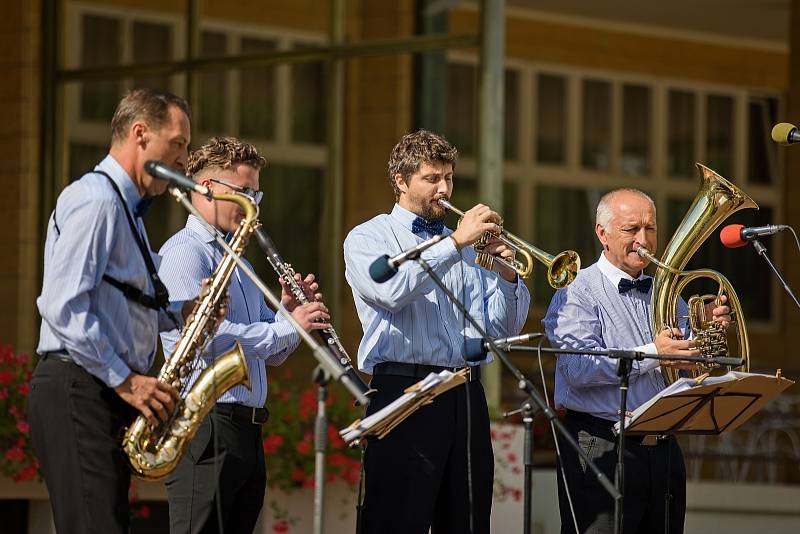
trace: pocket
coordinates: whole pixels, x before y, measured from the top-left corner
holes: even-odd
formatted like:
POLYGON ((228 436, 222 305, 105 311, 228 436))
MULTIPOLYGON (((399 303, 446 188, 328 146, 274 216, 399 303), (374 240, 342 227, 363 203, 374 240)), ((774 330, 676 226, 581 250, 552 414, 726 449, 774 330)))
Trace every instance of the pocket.
MULTIPOLYGON (((601 460, 604 456, 613 460, 614 455, 608 453, 613 453, 615 445, 613 441, 609 441, 600 437, 591 434, 583 429, 578 432, 578 443, 581 449, 585 452, 587 457, 597 465, 602 471, 601 460)), ((586 474, 588 467, 583 457, 579 456, 579 460, 581 471, 586 474)))

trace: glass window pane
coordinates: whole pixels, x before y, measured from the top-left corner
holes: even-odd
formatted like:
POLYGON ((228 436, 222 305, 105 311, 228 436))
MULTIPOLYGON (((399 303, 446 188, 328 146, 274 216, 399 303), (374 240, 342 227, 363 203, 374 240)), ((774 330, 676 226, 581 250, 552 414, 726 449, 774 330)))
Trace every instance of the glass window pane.
MULTIPOLYGON (((593 232, 596 204, 603 192, 591 189, 544 186, 538 186, 536 190, 535 237, 532 244, 550 254, 555 254, 568 249, 577 251, 581 258, 584 267, 594 263, 600 252, 599 244, 593 232)), ((536 297, 536 306, 547 307, 555 291, 547 284, 544 264, 537 262, 533 274, 533 293, 536 297)))
POLYGON ((668 141, 667 171, 670 176, 679 176, 688 177, 692 176, 693 163, 696 161, 695 150, 695 94, 690 92, 670 90, 668 98, 668 141))
POLYGON ((460 154, 464 156, 474 156, 475 152, 476 126, 475 108, 476 98, 476 71, 475 66, 455 63, 448 63, 447 83, 448 87, 447 94, 447 139, 458 149, 460 154))
MULTIPOLYGON (((222 71, 216 72, 198 72, 198 109, 194 116, 197 127, 201 132, 218 133, 225 131, 227 73, 222 71)), ((227 45, 227 39, 225 34, 207 31, 203 31, 201 37, 201 56, 206 57, 219 57, 226 55, 227 45)))
MULTIPOLYGON (((135 21, 132 25, 132 34, 133 38, 132 55, 133 63, 151 63, 173 59, 172 46, 172 30, 169 25, 156 23, 135 21)), ((145 87, 164 90, 169 90, 169 75, 155 76, 136 78, 133 83, 133 87, 145 87)))
MULTIPOLYGON (((275 85, 275 67, 258 67, 241 70, 240 103, 240 136, 271 140, 275 138, 275 126, 276 116, 275 112, 276 84, 275 85)), ((243 38, 241 44, 241 50, 243 54, 250 54, 268 52, 276 49, 276 43, 272 41, 250 38, 243 38)))
POLYGON ((505 108, 504 129, 505 133, 504 140, 504 156, 506 160, 516 160, 518 156, 519 122, 519 111, 520 107, 519 98, 519 76, 517 72, 512 70, 505 70, 505 108))
POLYGON ((621 172, 626 175, 639 176, 649 175, 650 170, 650 137, 651 115, 651 92, 648 87, 625 84, 623 88, 623 119, 621 172))
POLYGON ((730 177, 733 167, 734 110, 734 102, 732 97, 717 95, 709 95, 707 101, 706 125, 707 123, 706 155, 707 165, 721 175, 725 177, 730 177))
MULTIPOLYGON (((82 24, 80 67, 100 67, 120 64, 122 47, 120 38, 122 25, 120 20, 112 17, 92 15, 84 15, 81 20, 82 24)), ((120 95, 121 86, 119 81, 85 83, 82 87, 80 95, 80 118, 90 120, 109 120, 113 114, 120 95)))
MULTIPOLYGON (((749 320, 753 319, 767 321, 771 319, 772 294, 772 278, 765 275, 763 261, 756 253, 744 254, 742 249, 728 249, 720 243, 718 229, 704 242, 687 264, 688 269, 710 268, 719 271, 729 279, 741 302, 745 316, 749 320)), ((771 224, 774 211, 772 207, 761 205, 759 210, 746 209, 735 213, 723 222, 721 226, 738 223, 746 226, 771 224)), ((685 215, 691 202, 687 199, 672 199, 667 200, 668 233, 661 236, 662 243, 667 242, 685 215)), ((685 300, 694 294, 716 293, 717 284, 708 278, 697 282, 691 282, 682 295, 685 300)))
POLYGON ((611 86, 608 82, 593 80, 586 80, 583 82, 582 117, 582 165, 587 168, 598 170, 610 170, 611 150, 611 86))
POLYGON ((299 142, 316 143, 324 142, 326 135, 325 104, 326 100, 324 63, 319 62, 308 62, 291 65, 292 101, 292 139, 299 142))
POLYGON ((566 155, 565 146, 566 112, 566 82, 563 76, 540 74, 537 79, 537 119, 536 130, 537 134, 536 145, 536 158, 539 163, 556 164, 564 164, 566 155))
POLYGON ((748 129, 748 178, 752 183, 767 184, 775 183, 778 171, 777 154, 778 145, 771 140, 771 128, 777 122, 778 106, 777 98, 751 98, 748 105, 749 124, 748 129))

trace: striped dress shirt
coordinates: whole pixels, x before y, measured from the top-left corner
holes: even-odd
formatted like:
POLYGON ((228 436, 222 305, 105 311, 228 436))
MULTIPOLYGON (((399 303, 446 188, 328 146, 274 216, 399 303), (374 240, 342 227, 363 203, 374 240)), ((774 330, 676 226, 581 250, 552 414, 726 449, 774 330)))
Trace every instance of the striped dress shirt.
MULTIPOLYGON (((173 323, 162 311, 157 312, 127 299, 121 291, 102 280, 104 274, 132 285, 149 295, 155 294, 147 269, 124 211, 133 214, 141 199, 138 188, 113 156, 109 155, 94 168, 106 172, 118 186, 125 201, 124 207, 106 176, 90 172, 66 187, 57 200, 56 208, 48 223, 44 254, 43 288, 37 304, 42 320, 38 353, 66 351, 76 363, 111 387, 120 385, 131 372, 146 373, 152 365, 157 343, 158 331, 174 328, 173 323)), ((139 233, 149 248, 146 232, 141 219, 135 218, 139 233)), ((170 307, 180 322, 180 308, 183 302, 175 302, 170 307)), ((153 263, 158 267, 160 258, 152 252, 153 263)))
MULTIPOLYGON (((468 324, 456 307, 428 276, 418 263, 411 261, 405 263, 391 279, 384 283, 377 283, 369 276, 369 265, 383 254, 394 255, 418 244, 431 236, 426 233, 417 236, 411 230, 416 215, 396 204, 391 213, 379 215, 353 229, 344 242, 345 276, 351 287, 364 334, 358 350, 359 368, 369 374, 378 362, 418 363, 460 368, 466 364, 463 353, 465 338, 479 336, 478 332, 468 324)), ((514 284, 474 264, 475 252, 471 246, 458 251, 452 239, 444 239, 422 253, 422 257, 488 333, 493 336, 509 336, 518 334, 525 322, 530 302, 529 290, 519 279, 514 284)), ((453 232, 445 229, 445 236, 453 232)))
MULTIPOLYGON (((542 322, 552 347, 599 350, 606 349, 623 349, 638 350, 648 353, 656 353, 650 315, 652 288, 645 294, 635 289, 622 294, 618 290, 619 279, 634 279, 613 265, 602 253, 597 263, 580 271, 573 283, 557 291, 542 322)), ((608 420, 618 420, 620 396, 619 379, 616 373, 616 360, 605 357, 582 355, 558 355, 555 377, 555 402, 557 407, 587 413, 608 420)), ((627 409, 633 411, 665 387, 657 360, 633 361, 627 400, 627 409)), ((687 316, 687 306, 683 300, 679 300, 678 317, 687 316)), ((680 326, 688 335, 688 328, 684 318, 680 326)))
MULTIPOLYGON (((219 326, 190 375, 189 384, 194 383, 200 373, 217 357, 231 349, 237 339, 241 344, 247 362, 251 385, 251 391, 240 385, 235 386, 221 396, 218 401, 224 403, 237 403, 252 407, 261 407, 265 404, 267 393, 266 365, 280 365, 299 344, 299 336, 290 323, 269 309, 262 294, 251 280, 236 267, 233 272, 228 290, 230 301, 226 318, 219 326)), ((194 215, 189 215, 185 227, 169 239, 160 250, 162 261, 159 274, 169 290, 171 298, 182 299, 197 294, 202 280, 211 277, 225 254, 214 240, 213 236, 194 215)), ((166 358, 170 356, 179 338, 179 332, 174 330, 160 335, 166 358)))

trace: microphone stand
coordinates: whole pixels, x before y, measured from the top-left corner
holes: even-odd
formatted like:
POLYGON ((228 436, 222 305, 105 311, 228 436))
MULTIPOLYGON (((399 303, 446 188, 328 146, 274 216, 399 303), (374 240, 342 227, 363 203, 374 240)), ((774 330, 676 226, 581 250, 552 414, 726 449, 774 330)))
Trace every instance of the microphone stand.
POLYGON ((319 364, 315 373, 315 381, 319 384, 318 397, 318 413, 315 423, 315 496, 313 521, 315 534, 322 533, 323 507, 323 494, 325 453, 327 446, 327 421, 325 411, 325 401, 327 397, 326 385, 331 378, 342 383, 359 404, 366 406, 370 400, 352 379, 337 358, 306 332, 252 270, 218 233, 214 227, 205 221, 188 199, 186 194, 176 187, 171 187, 170 192, 211 234, 224 251, 234 259, 241 272, 250 278, 265 297, 270 305, 290 323, 303 341, 310 347, 319 364))
POLYGON ((757 239, 753 239, 752 242, 754 247, 759 255, 763 257, 778 278, 786 292, 787 292, 799 309, 800 307, 800 302, 779 271, 767 254, 767 248, 757 239))
MULTIPOLYGON (((471 315, 460 300, 448 289, 426 261, 418 253, 408 258, 416 261, 436 284, 456 306, 466 319, 487 342, 492 353, 499 359, 518 381, 518 386, 555 427, 565 440, 578 454, 586 463, 587 467, 591 470, 600 484, 614 500, 620 500, 621 494, 599 469, 567 431, 554 412, 541 397, 535 387, 511 361, 507 353, 500 348, 471 315)), ((524 534, 530 534, 531 516, 524 517, 524 534)), ((526 497, 526 512, 531 515, 530 493, 526 497)), ((528 486, 524 491, 529 492, 528 486)))

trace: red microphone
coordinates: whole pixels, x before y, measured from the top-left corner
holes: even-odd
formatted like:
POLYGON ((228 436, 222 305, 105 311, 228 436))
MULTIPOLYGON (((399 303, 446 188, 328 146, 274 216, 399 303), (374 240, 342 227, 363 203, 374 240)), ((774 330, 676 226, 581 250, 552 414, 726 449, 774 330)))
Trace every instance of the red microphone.
POLYGON ((765 236, 772 235, 788 228, 788 225, 771 225, 752 227, 745 227, 740 224, 731 224, 724 227, 720 233, 720 239, 723 245, 729 248, 739 248, 747 245, 749 241, 765 236))

